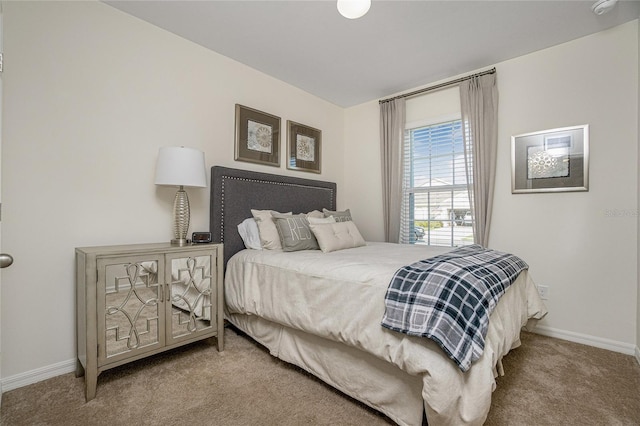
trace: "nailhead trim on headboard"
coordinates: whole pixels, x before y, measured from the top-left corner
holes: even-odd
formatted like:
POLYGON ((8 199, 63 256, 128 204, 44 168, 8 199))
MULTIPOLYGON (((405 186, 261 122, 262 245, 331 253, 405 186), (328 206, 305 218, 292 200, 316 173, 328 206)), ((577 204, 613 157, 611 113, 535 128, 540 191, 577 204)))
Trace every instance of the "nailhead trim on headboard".
POLYGON ((212 166, 211 171, 210 229, 214 241, 224 243, 224 265, 238 251, 244 249, 244 244, 235 226, 251 215, 250 209, 254 208, 284 211, 293 211, 299 213, 326 208, 334 211, 336 207, 337 185, 333 182, 310 179, 294 176, 286 176, 220 166, 212 166))
POLYGON ((315 189, 318 190, 325 190, 330 192, 330 201, 333 205, 335 194, 335 190, 328 188, 324 188, 313 186, 279 182, 257 179, 243 178, 232 176, 222 175, 221 192, 221 198, 220 202, 221 208, 221 218, 220 237, 220 241, 224 243, 224 227, 225 205, 225 183, 227 179, 232 180, 243 181, 264 184, 286 186, 315 189))

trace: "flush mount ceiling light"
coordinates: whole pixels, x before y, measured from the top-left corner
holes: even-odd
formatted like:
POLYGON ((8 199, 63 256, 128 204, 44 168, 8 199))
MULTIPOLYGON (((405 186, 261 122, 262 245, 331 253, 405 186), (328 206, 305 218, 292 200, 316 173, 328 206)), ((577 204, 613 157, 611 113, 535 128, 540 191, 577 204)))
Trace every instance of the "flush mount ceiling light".
POLYGON ((599 0, 594 3, 592 7, 592 11, 597 15, 601 15, 606 13, 612 9, 616 4, 618 0, 599 0))
POLYGON ((371 5, 371 0, 337 0, 337 8, 340 14, 345 17, 349 19, 356 19, 361 17, 367 13, 371 5))

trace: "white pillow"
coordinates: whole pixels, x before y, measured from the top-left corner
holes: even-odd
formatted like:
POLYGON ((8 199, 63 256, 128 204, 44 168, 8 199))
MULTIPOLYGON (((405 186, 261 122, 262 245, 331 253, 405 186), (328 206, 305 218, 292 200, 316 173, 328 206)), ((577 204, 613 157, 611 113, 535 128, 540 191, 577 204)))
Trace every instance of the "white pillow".
POLYGON ((324 218, 326 217, 313 217, 307 216, 307 218, 310 224, 319 224, 336 223, 335 217, 331 216, 324 218))
POLYGON ((258 227, 255 219, 251 218, 248 218, 238 225, 238 231, 243 241, 246 248, 250 249, 261 250, 262 248, 258 227))
POLYGON ((364 240, 353 221, 346 221, 342 222, 323 224, 310 224, 310 228, 316 237, 321 250, 325 253, 343 249, 359 247, 366 245, 364 240))
MULTIPOLYGON (((251 211, 253 216, 256 221, 258 227, 262 248, 270 250, 278 249, 282 249, 282 245, 280 239, 275 223, 272 217, 272 213, 276 213, 283 214, 272 210, 256 210, 252 209, 251 211)), ((291 214, 291 212, 284 214, 291 214)))

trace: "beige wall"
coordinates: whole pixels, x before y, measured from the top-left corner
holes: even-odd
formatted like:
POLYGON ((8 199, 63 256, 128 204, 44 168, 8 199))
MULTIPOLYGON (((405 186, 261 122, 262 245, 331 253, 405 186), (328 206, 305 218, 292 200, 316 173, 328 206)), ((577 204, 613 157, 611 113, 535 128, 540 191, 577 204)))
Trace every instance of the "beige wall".
MULTIPOLYGON (((159 146, 182 145, 204 150, 207 166, 220 165, 334 181, 341 187, 344 164, 343 142, 344 120, 343 109, 98 2, 3 2, 5 46, 2 167, 3 221, 2 249, 14 255, 16 264, 2 271, 2 375, 5 379, 41 368, 68 368, 75 357, 74 282, 74 246, 166 241, 171 238, 171 212, 175 189, 154 186, 154 167, 159 146), (282 168, 234 162, 234 105, 239 103, 282 117, 282 168), (323 162, 321 175, 288 171, 284 166, 287 118, 323 130, 323 162)), ((209 229, 209 189, 188 189, 192 210, 192 231, 209 229)))
MULTIPOLYGON (((533 276, 539 284, 549 286, 549 316, 542 321, 540 330, 544 333, 632 353, 637 342, 636 328, 638 305, 637 253, 638 143, 638 20, 616 28, 518 58, 497 64, 499 95, 499 143, 496 190, 490 247, 517 253, 529 262, 533 276), (510 194, 510 135, 581 124, 589 124, 591 140, 590 192, 553 194, 510 194)), ((375 134, 379 121, 377 102, 369 102, 346 110, 345 147, 346 160, 353 164, 345 169, 346 192, 357 193, 368 186, 372 197, 349 198, 349 204, 365 237, 372 240, 382 240, 382 209, 379 195, 380 167, 373 167, 366 173, 368 161, 379 161, 379 137, 375 134), (377 152, 354 164, 358 152, 377 152)))
POLYGON ((637 306, 637 221, 634 214, 637 204, 638 73, 637 44, 638 20, 619 27, 510 61, 499 65, 500 112, 498 164, 494 222, 490 244, 498 248, 516 251, 528 260, 537 283, 549 286, 550 296, 547 302, 550 313, 542 324, 551 335, 563 330, 628 344, 631 350, 635 343, 635 321, 637 306), (510 194, 510 148, 508 144, 510 135, 545 129, 580 124, 590 124, 590 192, 559 194, 510 194))

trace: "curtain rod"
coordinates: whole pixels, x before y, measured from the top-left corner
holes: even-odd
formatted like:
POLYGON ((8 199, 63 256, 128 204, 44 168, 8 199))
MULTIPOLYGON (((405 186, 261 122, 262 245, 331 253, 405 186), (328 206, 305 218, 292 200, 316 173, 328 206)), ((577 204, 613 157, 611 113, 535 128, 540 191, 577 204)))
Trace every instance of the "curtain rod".
POLYGON ((464 77, 459 78, 451 81, 442 83, 429 87, 425 88, 401 95, 396 96, 391 98, 384 99, 379 101, 380 104, 402 98, 406 98, 426 92, 435 90, 449 86, 454 85, 467 80, 480 76, 488 74, 492 74, 496 72, 495 67, 489 70, 488 70, 464 77))

